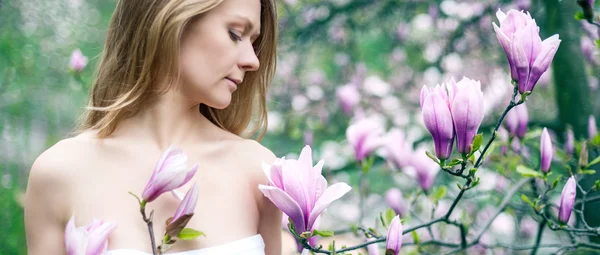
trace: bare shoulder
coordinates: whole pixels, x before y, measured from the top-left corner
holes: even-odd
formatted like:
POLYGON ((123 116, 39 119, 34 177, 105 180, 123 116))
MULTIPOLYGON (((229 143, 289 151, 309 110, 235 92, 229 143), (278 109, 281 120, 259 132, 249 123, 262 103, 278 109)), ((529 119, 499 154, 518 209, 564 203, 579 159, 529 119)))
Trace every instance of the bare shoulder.
MULTIPOLYGON (((32 165, 29 176, 26 199, 28 203, 37 203, 46 201, 58 207, 65 205, 68 193, 76 173, 74 165, 84 160, 81 156, 85 150, 86 144, 83 137, 78 136, 71 138, 61 140, 38 156, 32 165)), ((59 208, 54 209, 59 210, 59 208)))
POLYGON ((239 142, 239 152, 244 160, 251 164, 254 162, 257 164, 261 165, 262 162, 269 164, 271 164, 276 158, 275 154, 269 149, 264 146, 258 142, 254 140, 248 139, 244 139, 239 142))
POLYGON ((46 252, 54 254, 64 253, 63 239, 64 227, 70 215, 70 197, 72 194, 73 183, 76 181, 74 168, 70 166, 70 163, 79 159, 81 141, 77 137, 60 141, 53 146, 42 153, 35 161, 32 165, 29 176, 26 193, 25 204, 25 222, 28 250, 30 254, 46 254, 46 252))
POLYGON ((259 184, 267 184, 268 180, 263 169, 263 163, 268 164, 272 164, 276 158, 275 154, 270 150, 255 140, 247 139, 239 139, 236 143, 234 153, 236 159, 242 167, 242 169, 248 176, 252 186, 256 187, 255 191, 260 205, 261 205, 263 196, 257 188, 259 184))
POLYGON ((84 159, 80 156, 85 155, 85 151, 89 150, 89 141, 83 134, 75 137, 61 140, 38 156, 32 166, 29 176, 30 181, 34 181, 34 184, 50 182, 67 182, 72 177, 71 172, 74 167, 68 167, 74 163, 80 162, 84 159))

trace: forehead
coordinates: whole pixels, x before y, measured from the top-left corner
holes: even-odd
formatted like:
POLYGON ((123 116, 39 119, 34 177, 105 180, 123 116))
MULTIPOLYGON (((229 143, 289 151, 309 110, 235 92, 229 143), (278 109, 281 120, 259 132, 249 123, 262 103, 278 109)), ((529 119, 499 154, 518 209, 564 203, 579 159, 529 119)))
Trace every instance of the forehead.
POLYGON ((256 29, 260 29, 261 11, 261 0, 225 0, 216 7, 213 10, 209 11, 218 16, 226 18, 238 18, 247 19, 251 22, 252 26, 256 29))

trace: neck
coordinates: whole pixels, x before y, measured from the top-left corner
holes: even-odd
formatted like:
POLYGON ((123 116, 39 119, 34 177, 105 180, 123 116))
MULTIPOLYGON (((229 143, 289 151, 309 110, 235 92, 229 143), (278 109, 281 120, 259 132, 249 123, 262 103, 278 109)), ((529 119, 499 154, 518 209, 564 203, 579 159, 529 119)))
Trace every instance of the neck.
POLYGON ((213 125, 208 119, 199 112, 199 103, 193 102, 181 95, 180 91, 173 90, 169 90, 166 94, 159 96, 153 103, 142 109, 134 116, 128 119, 124 120, 115 132, 116 136, 124 136, 141 139, 135 139, 148 141, 159 150, 163 151, 171 145, 178 146, 182 146, 186 141, 195 140, 190 138, 198 138, 204 133, 199 130, 205 130, 213 125))

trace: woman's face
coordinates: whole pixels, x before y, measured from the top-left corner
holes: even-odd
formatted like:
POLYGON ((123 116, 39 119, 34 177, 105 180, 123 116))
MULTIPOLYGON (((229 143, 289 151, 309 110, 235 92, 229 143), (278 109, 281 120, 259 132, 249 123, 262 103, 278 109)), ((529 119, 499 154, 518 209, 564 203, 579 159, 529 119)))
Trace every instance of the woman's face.
POLYGON ((181 87, 183 95, 195 102, 202 103, 213 108, 222 109, 228 106, 231 102, 232 94, 248 72, 256 71, 259 67, 259 62, 252 44, 259 35, 261 6, 260 0, 225 0, 215 8, 203 14, 199 18, 192 20, 184 32, 182 37, 180 55, 181 79, 181 87))

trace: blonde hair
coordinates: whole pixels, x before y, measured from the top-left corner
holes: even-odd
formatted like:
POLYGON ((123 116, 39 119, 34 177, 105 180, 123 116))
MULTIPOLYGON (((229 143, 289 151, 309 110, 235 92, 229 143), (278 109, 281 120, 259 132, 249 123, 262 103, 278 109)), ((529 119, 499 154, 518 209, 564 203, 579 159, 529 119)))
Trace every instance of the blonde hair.
MULTIPOLYGON (((106 138, 114 132, 119 122, 138 113, 141 108, 166 90, 159 90, 157 85, 163 82, 170 86, 174 85, 179 77, 179 50, 181 36, 186 27, 193 19, 217 6, 224 0, 119 0, 110 22, 102 58, 99 64, 95 81, 91 90, 87 110, 80 127, 81 131, 92 129, 97 130, 99 138, 106 138)), ((260 64, 258 71, 247 73, 242 85, 233 93, 230 105, 224 109, 217 109, 201 104, 199 111, 215 124, 221 128, 237 135, 244 133, 255 135, 258 131, 258 141, 265 134, 267 122, 266 95, 268 86, 274 74, 276 62, 277 20, 274 0, 260 0, 262 5, 260 37, 255 40, 254 45, 260 64), (256 119, 251 119, 256 113, 256 119), (252 122, 253 127, 248 129, 252 122)))

